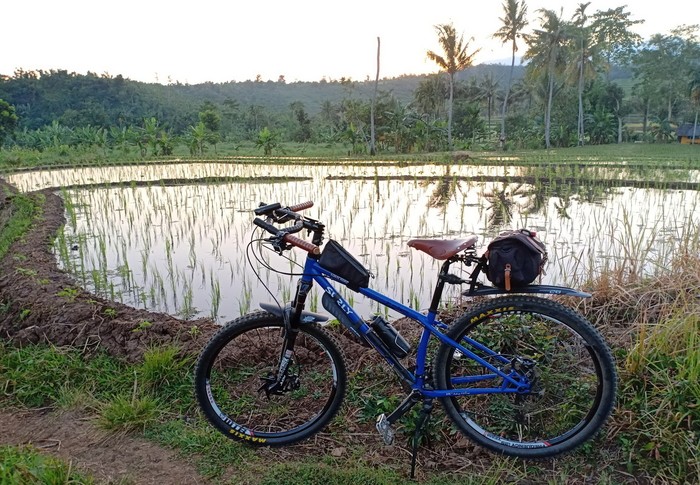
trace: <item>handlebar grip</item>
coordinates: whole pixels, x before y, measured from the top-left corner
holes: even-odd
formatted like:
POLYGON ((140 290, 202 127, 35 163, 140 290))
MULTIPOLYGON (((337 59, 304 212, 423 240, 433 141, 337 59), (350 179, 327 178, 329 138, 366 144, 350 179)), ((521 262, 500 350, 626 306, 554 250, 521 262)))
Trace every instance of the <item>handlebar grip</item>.
POLYGON ((265 215, 269 214, 273 211, 281 208, 281 205, 278 201, 277 203, 267 204, 261 203, 261 204, 258 208, 254 209, 255 216, 256 215, 265 215))
POLYGON ((299 238, 290 234, 285 234, 283 240, 288 243, 300 248, 312 254, 317 255, 321 252, 319 247, 309 242, 299 238))
POLYGON ((253 221, 254 224, 271 233, 275 235, 276 235, 280 232, 278 228, 275 226, 259 218, 255 218, 253 221))
POLYGON ((313 201, 307 201, 288 207, 288 211, 289 210, 293 212, 296 212, 307 209, 312 207, 314 203, 313 201))

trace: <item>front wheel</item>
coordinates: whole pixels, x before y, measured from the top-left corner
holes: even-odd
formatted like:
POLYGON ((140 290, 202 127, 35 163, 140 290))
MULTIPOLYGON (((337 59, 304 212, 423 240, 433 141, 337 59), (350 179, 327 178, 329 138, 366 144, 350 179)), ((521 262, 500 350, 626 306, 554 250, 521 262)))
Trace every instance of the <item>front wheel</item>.
POLYGON ((435 380, 439 389, 472 389, 473 394, 441 398, 446 414, 466 436, 484 447, 503 454, 527 458, 539 458, 553 456, 573 449, 592 437, 602 426, 614 407, 617 377, 614 362, 609 349, 599 332, 580 315, 554 301, 524 296, 509 296, 491 300, 476 307, 458 319, 448 333, 450 337, 501 371, 515 378, 521 385, 507 384, 503 378, 447 344, 440 345, 435 360, 435 380))
POLYGON ((289 363, 283 378, 279 377, 280 361, 285 341, 284 323, 281 318, 264 312, 257 312, 239 318, 228 324, 212 338, 200 355, 195 372, 195 391, 198 402, 205 416, 219 430, 232 439, 255 445, 283 446, 305 439, 322 429, 339 410, 345 393, 346 381, 346 369, 341 352, 331 336, 319 327, 305 324, 300 327, 289 363), (279 384, 271 393, 271 385, 279 384))

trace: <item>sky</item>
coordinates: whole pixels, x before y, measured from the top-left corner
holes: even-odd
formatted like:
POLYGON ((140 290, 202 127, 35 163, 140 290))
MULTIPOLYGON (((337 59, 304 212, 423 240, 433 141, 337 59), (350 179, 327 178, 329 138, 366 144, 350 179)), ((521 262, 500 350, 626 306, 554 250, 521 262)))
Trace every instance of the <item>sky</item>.
MULTIPOLYGON (((132 80, 163 83, 178 82, 190 84, 253 80, 259 74, 263 80, 277 81, 282 74, 287 82, 348 78, 355 80, 374 79, 376 72, 377 36, 380 40, 380 78, 437 72, 436 64, 426 58, 426 50, 440 51, 434 25, 450 23, 470 41, 470 50, 480 49, 474 63, 510 63, 510 47, 491 37, 501 24, 503 0, 345 0, 266 0, 199 0, 191 2, 164 0, 0 0, 0 14, 3 41, 0 45, 0 74, 12 75, 15 69, 34 70, 64 69, 70 72, 121 75, 132 80)), ((657 32, 666 34, 680 24, 700 24, 700 13, 697 9, 667 8, 657 0, 630 0, 618 2, 591 0, 587 13, 627 5, 633 19, 646 21, 633 30, 646 39, 657 32)), ((537 8, 563 9, 564 18, 571 18, 579 1, 527 0, 529 29, 539 26, 537 8)))

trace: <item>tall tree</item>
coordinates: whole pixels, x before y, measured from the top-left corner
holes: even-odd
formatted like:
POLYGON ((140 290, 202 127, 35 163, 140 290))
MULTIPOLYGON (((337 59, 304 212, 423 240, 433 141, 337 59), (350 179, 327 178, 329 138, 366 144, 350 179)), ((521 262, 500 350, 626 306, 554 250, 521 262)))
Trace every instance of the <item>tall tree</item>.
POLYGON ((375 81, 370 114, 370 145, 369 149, 370 155, 376 155, 376 144, 375 121, 375 113, 377 97, 380 66, 380 37, 377 37, 377 44, 376 65, 377 65, 375 81))
POLYGON ((499 84, 498 81, 493 78, 493 73, 489 73, 488 75, 485 75, 479 80, 478 85, 479 96, 486 101, 488 133, 490 139, 491 127, 491 121, 492 109, 498 93, 499 84))
POLYGON ((528 43, 528 49, 523 58, 531 61, 531 71, 536 75, 543 73, 546 84, 546 100, 544 121, 545 125, 545 148, 550 149, 551 116, 553 100, 557 79, 565 65, 565 46, 568 39, 568 25, 561 17, 561 12, 558 16, 554 11, 546 9, 537 10, 541 15, 541 28, 536 30, 527 37, 528 43))
POLYGON ((669 122, 673 121, 673 113, 677 103, 686 99, 690 68, 690 63, 694 56, 691 55, 697 45, 696 36, 697 25, 693 26, 683 26, 673 30, 670 35, 655 34, 646 43, 636 56, 634 66, 637 85, 649 85, 654 87, 652 94, 654 99, 666 112, 665 121, 669 122))
POLYGON ((527 24, 527 6, 525 1, 511 0, 507 0, 503 5, 504 16, 500 18, 502 25, 498 31, 492 36, 501 40, 503 44, 510 41, 512 55, 511 64, 508 81, 502 105, 501 130, 499 140, 501 149, 505 148, 506 135, 505 126, 505 121, 509 96, 511 87, 515 61, 515 55, 518 49, 517 40, 524 37, 523 31, 527 24))
POLYGON ((577 51, 578 51, 576 66, 577 76, 578 80, 577 84, 578 96, 578 115, 577 128, 578 146, 583 146, 584 142, 584 124, 583 101, 584 79, 585 73, 587 69, 589 56, 591 55, 591 30, 588 24, 588 17, 585 11, 590 4, 590 1, 585 3, 579 3, 573 18, 573 26, 576 32, 577 51))
POLYGON ((593 14, 591 27, 593 32, 594 41, 600 54, 605 61, 605 72, 609 74, 612 65, 629 65, 635 52, 642 40, 640 35, 632 31, 633 27, 644 22, 644 20, 631 20, 631 13, 625 11, 626 5, 603 11, 598 11, 593 14))
POLYGON ((293 121, 295 125, 292 130, 292 140, 299 142, 306 142, 310 141, 312 137, 311 126, 311 121, 306 111, 303 103, 299 101, 295 101, 290 104, 290 108, 292 113, 293 121))
POLYGON ((338 106, 334 105, 330 100, 324 100, 321 104, 320 108, 319 119, 322 126, 321 130, 325 135, 327 139, 332 140, 334 139, 340 122, 339 110, 338 106))
POLYGON ((700 137, 700 131, 698 131, 698 113, 700 106, 700 65, 694 67, 691 72, 691 76, 689 84, 690 90, 690 96, 691 102, 695 110, 693 129, 693 144, 698 143, 697 138, 700 137))
POLYGON ((439 75, 431 75, 420 82, 413 94, 414 100, 414 106, 417 111, 423 115, 427 115, 428 120, 432 122, 443 116, 445 107, 445 100, 448 89, 445 84, 444 77, 439 75))
POLYGON ((442 24, 435 26, 438 35, 438 41, 442 49, 442 55, 431 50, 427 51, 426 56, 438 65, 440 69, 448 73, 449 84, 448 119, 448 145, 450 152, 453 148, 452 137, 452 120, 454 96, 454 78, 456 73, 465 69, 471 66, 475 55, 479 52, 479 49, 469 53, 469 41, 465 42, 461 34, 458 39, 455 27, 451 24, 442 24))
POLYGON ((15 112, 15 108, 4 100, 0 99, 0 147, 2 147, 4 140, 14 132, 18 122, 18 118, 15 112))

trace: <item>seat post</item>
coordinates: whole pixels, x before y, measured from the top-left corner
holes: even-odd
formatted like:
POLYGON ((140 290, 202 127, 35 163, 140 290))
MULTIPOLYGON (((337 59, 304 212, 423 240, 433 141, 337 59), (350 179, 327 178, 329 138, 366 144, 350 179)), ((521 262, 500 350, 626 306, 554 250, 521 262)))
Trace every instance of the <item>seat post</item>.
POLYGON ((446 281, 445 278, 448 274, 449 268, 453 261, 452 258, 448 258, 442 265, 433 295, 429 311, 433 313, 437 313, 446 281))

